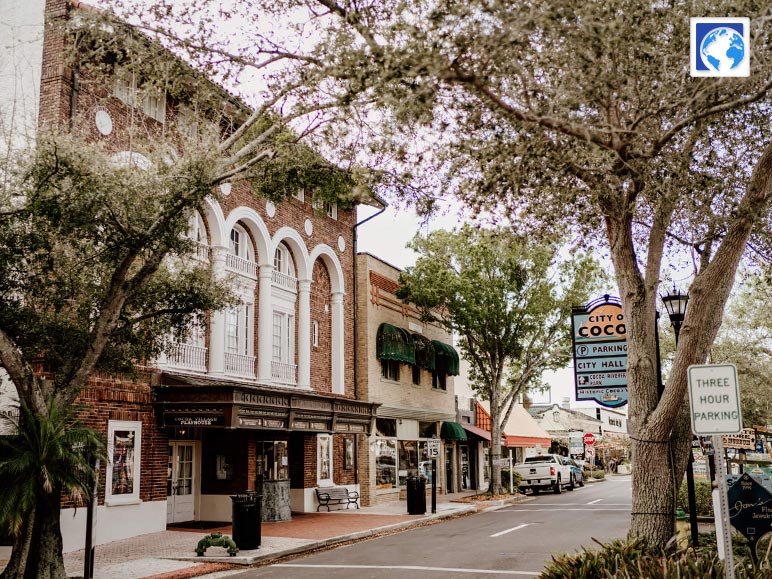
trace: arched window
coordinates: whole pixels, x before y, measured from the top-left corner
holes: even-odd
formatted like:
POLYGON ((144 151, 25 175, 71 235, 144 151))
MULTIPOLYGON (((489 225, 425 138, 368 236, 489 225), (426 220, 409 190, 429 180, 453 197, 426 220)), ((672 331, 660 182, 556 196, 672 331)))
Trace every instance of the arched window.
POLYGON ((254 260, 254 248, 251 240, 243 227, 239 225, 235 225, 231 231, 230 236, 230 244, 229 249, 230 253, 245 260, 253 262, 254 260))
POLYGON ((274 257, 274 267, 275 271, 288 275, 292 277, 296 277, 295 272, 295 267, 291 252, 287 246, 282 242, 277 248, 274 257))

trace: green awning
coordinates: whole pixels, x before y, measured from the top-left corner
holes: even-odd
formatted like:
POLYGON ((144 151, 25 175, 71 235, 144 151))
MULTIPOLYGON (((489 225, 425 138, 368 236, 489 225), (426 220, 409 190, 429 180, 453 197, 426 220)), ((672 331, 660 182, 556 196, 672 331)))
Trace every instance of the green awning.
POLYGON ((386 323, 382 323, 377 330, 376 341, 376 357, 379 359, 394 360, 410 364, 415 365, 416 361, 415 356, 415 348, 408 332, 401 328, 386 323))
POLYGON ((435 371, 435 348, 431 341, 427 338, 419 334, 412 334, 411 338, 415 348, 415 364, 419 367, 431 371, 435 371))
POLYGON ((453 376, 459 375, 459 357, 457 352, 452 346, 433 339, 432 343, 435 348, 436 371, 444 372, 448 375, 453 376))
POLYGON ((463 427, 456 422, 446 421, 448 422, 443 422, 441 429, 441 438, 445 440, 451 440, 466 441, 467 439, 466 433, 463 427))

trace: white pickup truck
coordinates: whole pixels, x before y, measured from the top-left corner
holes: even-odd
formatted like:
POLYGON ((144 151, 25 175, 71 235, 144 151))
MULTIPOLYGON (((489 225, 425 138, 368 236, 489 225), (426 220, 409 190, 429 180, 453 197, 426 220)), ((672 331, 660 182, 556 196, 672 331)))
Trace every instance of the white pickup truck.
POLYGON ((576 483, 571 472, 571 467, 562 455, 552 454, 527 457, 523 463, 518 464, 513 467, 521 476, 520 490, 524 491, 530 488, 535 494, 541 490, 551 490, 556 494, 561 493, 564 486, 569 490, 574 490, 576 483))

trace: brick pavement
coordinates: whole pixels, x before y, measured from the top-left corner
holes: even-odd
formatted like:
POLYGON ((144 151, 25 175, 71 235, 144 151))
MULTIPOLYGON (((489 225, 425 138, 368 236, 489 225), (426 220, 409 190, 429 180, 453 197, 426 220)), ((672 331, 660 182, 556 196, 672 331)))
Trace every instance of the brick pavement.
MULTIPOLYGON (((243 565, 306 551, 353 539, 370 536, 386 530, 411 526, 420 523, 476 510, 473 505, 449 501, 462 495, 444 496, 438 501, 436 515, 429 514, 412 516, 406 514, 406 503, 402 501, 372 507, 316 513, 293 514, 291 521, 266 523, 262 524, 262 541, 259 549, 252 551, 241 551, 236 558, 228 557, 225 548, 209 547, 204 557, 196 557, 194 550, 198 541, 213 530, 172 529, 96 546, 95 579, 137 579, 151 577, 155 579, 182 579, 235 568, 244 569, 243 565)), ((69 577, 83 576, 83 550, 65 554, 65 566, 69 577)), ((230 535, 230 526, 216 529, 230 535)))

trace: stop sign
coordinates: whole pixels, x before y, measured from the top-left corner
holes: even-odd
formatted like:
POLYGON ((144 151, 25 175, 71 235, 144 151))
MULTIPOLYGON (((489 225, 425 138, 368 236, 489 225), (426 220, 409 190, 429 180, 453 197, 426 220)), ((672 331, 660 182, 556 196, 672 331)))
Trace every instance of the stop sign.
POLYGON ((590 433, 585 433, 583 439, 584 444, 588 446, 592 446, 595 442, 595 438, 594 434, 590 433))

